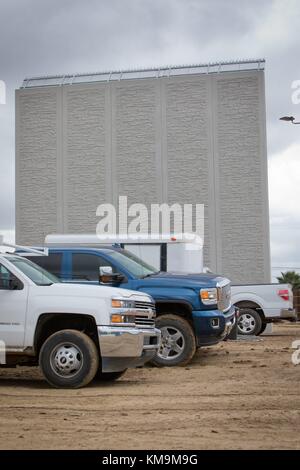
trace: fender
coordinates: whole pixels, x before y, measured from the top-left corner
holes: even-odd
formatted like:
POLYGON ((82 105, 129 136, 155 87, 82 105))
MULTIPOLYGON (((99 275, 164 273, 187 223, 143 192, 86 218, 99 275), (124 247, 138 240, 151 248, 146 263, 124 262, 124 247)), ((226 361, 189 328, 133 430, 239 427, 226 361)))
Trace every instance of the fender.
POLYGON ((191 314, 193 310, 193 309, 191 304, 188 302, 184 300, 173 300, 161 299, 157 298, 156 301, 157 304, 168 304, 181 305, 188 309, 191 314))
POLYGON ((262 298, 257 295, 250 293, 242 293, 244 292, 236 294, 232 293, 232 304, 235 305, 239 303, 240 302, 247 302, 257 304, 258 307, 262 310, 264 310, 264 302, 262 298))

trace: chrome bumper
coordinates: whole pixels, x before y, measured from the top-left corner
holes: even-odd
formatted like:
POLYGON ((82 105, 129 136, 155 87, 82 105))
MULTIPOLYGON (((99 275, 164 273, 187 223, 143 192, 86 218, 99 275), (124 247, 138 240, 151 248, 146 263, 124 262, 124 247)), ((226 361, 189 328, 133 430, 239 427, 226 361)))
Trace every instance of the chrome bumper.
POLYGON ((138 328, 124 327, 98 326, 98 332, 102 364, 102 372, 113 372, 144 365, 148 361, 154 357, 160 345, 161 335, 160 330, 153 328, 138 328))
POLYGON ((282 309, 280 313, 280 319, 297 319, 297 313, 295 309, 282 309))
POLYGON ((226 320, 225 327, 221 337, 222 339, 226 339, 228 337, 235 325, 237 320, 237 313, 236 313, 228 320, 226 320))

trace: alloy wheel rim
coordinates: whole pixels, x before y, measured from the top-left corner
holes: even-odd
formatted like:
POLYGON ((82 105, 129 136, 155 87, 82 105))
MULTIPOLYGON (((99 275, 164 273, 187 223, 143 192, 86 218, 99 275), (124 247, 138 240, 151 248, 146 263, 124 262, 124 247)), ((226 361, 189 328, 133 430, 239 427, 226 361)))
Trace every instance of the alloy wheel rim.
POLYGON ((243 333, 251 333, 255 330, 256 324, 256 322, 254 318, 251 314, 245 313, 246 314, 242 314, 239 318, 238 326, 240 331, 243 333))
POLYGON ((159 349, 157 354, 159 358, 170 361, 176 359, 183 353, 185 346, 185 340, 183 334, 175 327, 166 326, 161 328, 160 327, 162 336, 161 345, 159 349))

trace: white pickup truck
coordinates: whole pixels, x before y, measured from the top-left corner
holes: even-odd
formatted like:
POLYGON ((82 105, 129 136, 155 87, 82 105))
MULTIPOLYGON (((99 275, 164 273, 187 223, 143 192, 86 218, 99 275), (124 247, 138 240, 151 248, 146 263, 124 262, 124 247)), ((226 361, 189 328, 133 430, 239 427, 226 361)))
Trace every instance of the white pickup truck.
POLYGON ((97 376, 99 380, 114 380, 121 376, 127 368, 140 366, 154 357, 159 346, 161 333, 155 326, 155 304, 149 295, 123 289, 103 286, 102 287, 84 284, 63 284, 54 276, 30 261, 14 254, 0 254, 0 345, 2 366, 31 365, 39 365, 46 379, 53 387, 76 388, 86 385, 97 376))
POLYGON ((231 288, 232 298, 232 302, 240 311, 238 323, 238 333, 245 335, 259 335, 263 333, 268 323, 284 320, 288 320, 293 321, 297 320, 297 315, 293 305, 293 293, 290 284, 259 284, 255 285, 233 285, 231 288))

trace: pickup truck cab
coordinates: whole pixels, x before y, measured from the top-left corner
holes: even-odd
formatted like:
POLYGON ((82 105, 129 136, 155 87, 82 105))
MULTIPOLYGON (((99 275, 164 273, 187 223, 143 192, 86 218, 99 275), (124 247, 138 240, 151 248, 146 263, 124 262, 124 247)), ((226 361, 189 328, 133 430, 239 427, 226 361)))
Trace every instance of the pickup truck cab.
POLYGON ((154 325, 155 309, 153 300, 148 294, 107 286, 101 289, 93 285, 85 285, 63 284, 54 276, 29 260, 14 254, 0 254, 0 340, 6 356, 4 366, 29 365, 39 365, 47 381, 54 387, 77 388, 86 385, 97 376, 99 380, 115 380, 128 368, 140 366, 154 357, 160 342, 160 332, 154 325))
POLYGON ((259 335, 263 333, 268 323, 277 322, 284 320, 297 321, 297 314, 293 306, 293 293, 290 284, 276 284, 240 285, 232 285, 232 303, 239 308, 240 313, 237 326, 238 333, 244 335, 259 335))
POLYGON ((101 287, 108 284, 149 294, 155 300, 157 315, 156 326, 161 330, 162 336, 161 345, 155 357, 151 362, 159 366, 186 365, 194 355, 197 347, 214 345, 228 336, 235 323, 235 308, 231 306, 230 281, 223 277, 212 274, 191 274, 163 272, 157 270, 131 253, 119 247, 108 246, 99 248, 95 247, 75 247, 57 246, 49 248, 49 256, 33 257, 31 259, 59 277, 63 282, 95 284, 99 286, 99 278, 101 287))

